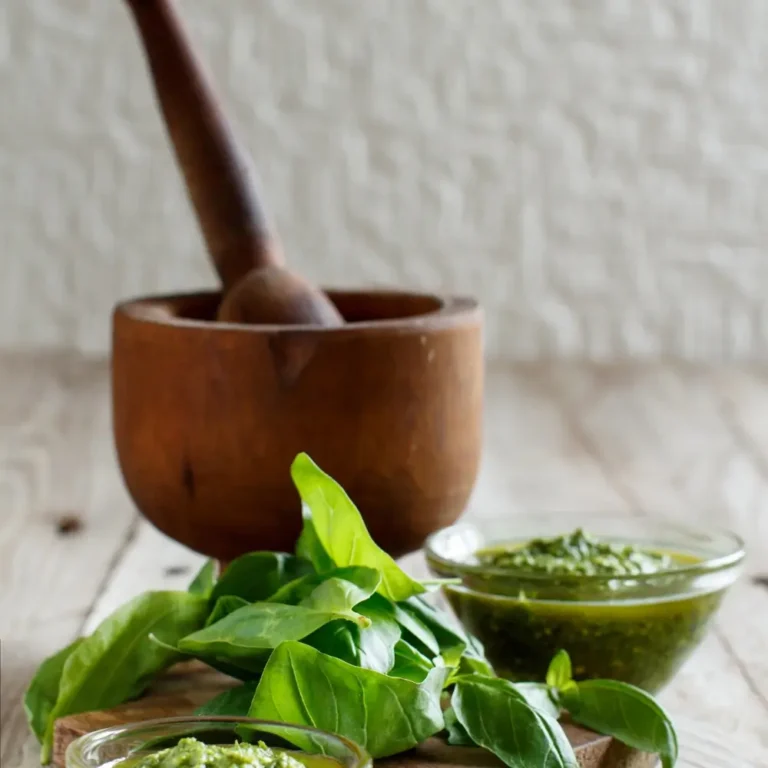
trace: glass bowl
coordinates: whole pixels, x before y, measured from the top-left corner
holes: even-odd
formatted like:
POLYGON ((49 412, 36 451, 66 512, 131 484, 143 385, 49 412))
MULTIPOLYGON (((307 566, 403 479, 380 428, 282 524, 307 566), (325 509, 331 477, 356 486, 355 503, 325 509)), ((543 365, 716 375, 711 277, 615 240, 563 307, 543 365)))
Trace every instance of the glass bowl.
POLYGON ((591 518, 561 515, 540 515, 525 518, 509 517, 491 519, 474 524, 460 523, 438 531, 425 544, 427 563, 436 577, 461 579, 461 584, 443 587, 445 594, 459 621, 484 644, 487 657, 499 675, 514 680, 543 681, 550 658, 561 648, 571 655, 575 679, 604 678, 622 680, 654 693, 664 686, 701 641, 727 589, 738 577, 744 556, 743 542, 737 536, 726 531, 701 529, 647 519, 602 516, 591 518), (675 565, 657 573, 625 576, 547 574, 496 568, 481 564, 476 553, 488 548, 520 546, 535 538, 548 538, 569 533, 578 527, 600 539, 671 555, 675 565))
POLYGON ((67 749, 65 759, 66 768, 100 768, 124 763, 128 766, 153 752, 175 746, 181 738, 193 737, 207 744, 226 745, 241 742, 255 743, 264 742, 267 746, 286 751, 309 768, 372 768, 371 758, 362 747, 340 736, 307 727, 282 723, 235 717, 190 717, 184 717, 150 720, 99 730, 85 735, 72 742, 67 749))

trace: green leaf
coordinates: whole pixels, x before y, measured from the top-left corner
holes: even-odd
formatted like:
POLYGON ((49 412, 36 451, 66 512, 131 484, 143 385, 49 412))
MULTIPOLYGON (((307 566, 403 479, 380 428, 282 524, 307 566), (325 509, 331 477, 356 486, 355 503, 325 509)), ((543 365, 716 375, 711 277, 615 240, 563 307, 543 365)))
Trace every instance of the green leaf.
POLYGON ((339 604, 336 610, 316 610, 311 608, 271 603, 254 603, 240 608, 217 622, 181 639, 177 645, 182 651, 216 657, 238 662, 242 659, 251 659, 257 662, 267 656, 269 651, 288 640, 301 640, 331 621, 338 619, 369 621, 352 612, 350 607, 339 604))
POLYGON ((401 639, 394 647, 394 665, 389 673, 393 677, 404 678, 419 683, 425 679, 431 670, 435 668, 435 663, 405 640, 401 639))
POLYGON ((302 642, 329 656, 339 659, 355 666, 360 666, 359 628, 345 620, 336 620, 325 625, 302 640, 302 642))
POLYGON ((457 718, 472 741, 493 753, 511 768, 578 768, 578 762, 565 734, 557 721, 529 705, 514 688, 498 678, 460 677, 456 683, 451 702, 457 718))
POLYGON ((570 657, 565 650, 559 650, 550 663, 546 675, 546 683, 549 687, 557 689, 562 688, 572 681, 572 669, 570 657))
MULTIPOLYGON (((365 568, 357 568, 359 583, 354 583, 345 579, 333 577, 327 579, 319 585, 305 598, 301 601, 300 606, 319 611, 324 611, 338 614, 350 613, 352 620, 357 620, 360 614, 352 614, 351 609, 360 603, 368 599, 374 593, 380 582, 379 572, 373 569, 365 568)), ((361 622, 362 626, 369 625, 369 621, 361 622)))
POLYGON ((257 686, 257 682, 250 682, 223 692, 195 710, 194 715, 199 716, 216 716, 243 717, 247 716, 257 686))
POLYGON ((485 659, 485 654, 484 647, 478 638, 471 634, 467 633, 465 635, 468 644, 467 653, 474 658, 485 659))
POLYGON ((311 564, 292 555, 274 552, 255 552, 241 556, 230 563, 216 584, 211 594, 212 605, 223 595, 234 595, 250 603, 266 600, 284 585, 313 571, 311 564))
POLYGON ((536 708, 555 720, 559 719, 560 713, 560 708, 553 700, 547 685, 538 683, 515 683, 514 687, 532 707, 536 708))
POLYGON ((404 638, 426 655, 432 658, 440 655, 440 646, 434 634, 431 630, 420 618, 404 608, 402 604, 395 604, 394 609, 395 617, 402 629, 404 634, 404 638))
POLYGON ((286 642, 273 652, 257 688, 249 713, 250 717, 311 726, 339 734, 363 746, 376 759, 408 750, 443 729, 444 722, 440 704, 440 695, 447 671, 444 667, 435 669, 420 686, 407 680, 389 677, 373 671, 358 668, 337 659, 329 657, 301 643, 286 642))
POLYGON ((296 545, 296 555, 312 564, 318 573, 323 573, 334 569, 335 565, 321 543, 314 526, 309 508, 306 504, 302 504, 303 527, 296 545))
POLYGON ((49 727, 50 717, 59 694, 60 681, 65 663, 69 657, 82 642, 81 637, 41 663, 36 672, 25 693, 23 703, 27 720, 32 731, 40 742, 44 740, 46 731, 49 727))
POLYGON ((360 513, 341 486, 319 468, 307 455, 302 453, 294 460, 291 470, 293 481, 309 514, 316 538, 335 566, 365 565, 374 568, 381 572, 381 583, 378 590, 382 595, 394 601, 403 600, 425 591, 424 587, 405 573, 388 554, 376 545, 367 530, 360 513))
POLYGON ((458 720, 455 712, 451 706, 444 712, 445 728, 447 732, 447 743, 454 746, 476 746, 475 742, 470 738, 468 733, 458 720))
POLYGON ((165 643, 151 633, 148 638, 154 643, 179 656, 198 659, 224 674, 244 682, 257 680, 260 676, 267 661, 267 657, 255 658, 249 658, 227 659, 210 654, 184 651, 173 645, 165 643))
POLYGON ((487 660, 466 653, 460 658, 457 670, 459 675, 470 675, 474 674, 482 676, 494 677, 495 673, 487 660))
POLYGON ((525 696, 519 689, 519 685, 502 678, 490 677, 474 674, 463 676, 454 676, 454 683, 462 682, 466 682, 482 686, 519 699, 525 702, 525 696))
POLYGON ((375 595, 356 606, 356 611, 370 620, 370 626, 363 628, 344 621, 334 621, 323 627, 302 641, 306 644, 329 655, 356 666, 385 674, 389 672, 395 662, 394 649, 400 637, 400 628, 387 607, 392 605, 379 595, 375 595))
POLYGON ((208 559, 198 572, 188 587, 188 591, 193 594, 203 595, 207 597, 210 596, 216 582, 217 566, 216 560, 208 559))
POLYGON ((77 645, 64 664, 57 701, 49 719, 43 750, 43 763, 49 760, 54 720, 65 715, 113 707, 140 694, 158 672, 175 662, 180 655, 148 639, 151 632, 169 646, 174 646, 180 638, 201 626, 205 619, 208 602, 203 596, 182 592, 147 592, 124 605, 104 620, 90 636, 77 645))
POLYGON ((673 768, 678 757, 678 742, 673 724, 668 714, 648 693, 631 685, 611 680, 590 680, 575 684, 560 691, 560 702, 574 721, 605 735, 610 735, 630 747, 645 752, 658 754, 664 768, 673 768))
POLYGON ((336 568, 320 573, 310 573, 289 582, 281 587, 265 601, 271 602, 297 605, 305 599, 320 585, 331 578, 340 578, 364 588, 375 579, 378 585, 380 578, 376 570, 362 566, 353 566, 342 568, 336 568))
POLYGON ((370 620, 370 626, 357 630, 357 643, 359 651, 358 663, 360 667, 385 674, 389 673, 395 663, 395 647, 401 637, 400 627, 395 619, 392 604, 380 595, 374 594, 367 600, 357 605, 356 610, 370 620))
POLYGON ((440 611, 434 607, 422 597, 414 597, 401 604, 402 608, 420 621, 431 633, 438 645, 439 653, 443 658, 446 664, 453 666, 457 665, 462 655, 468 648, 468 641, 464 632, 445 611, 440 611))
POLYGON ((216 623, 223 618, 236 610, 249 604, 247 601, 234 595, 225 595, 217 599, 213 609, 209 615, 205 623, 206 627, 216 623))

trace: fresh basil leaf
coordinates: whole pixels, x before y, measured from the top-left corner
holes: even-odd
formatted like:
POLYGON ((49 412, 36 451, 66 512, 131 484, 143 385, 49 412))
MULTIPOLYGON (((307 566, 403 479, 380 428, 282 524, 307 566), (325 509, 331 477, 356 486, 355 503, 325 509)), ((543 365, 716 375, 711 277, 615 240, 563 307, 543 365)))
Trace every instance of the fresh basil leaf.
POLYGON ((469 633, 465 633, 465 637, 467 642, 467 648, 461 658, 457 670, 458 674, 476 674, 491 677, 497 676, 491 665, 486 658, 484 648, 482 644, 476 637, 469 633))
POLYGON ((267 661, 266 657, 250 659, 239 658, 233 660, 225 659, 221 657, 210 657, 203 655, 194 654, 194 657, 216 670, 228 676, 241 681, 246 682, 258 680, 267 661))
POLYGON ((489 662, 483 658, 479 658, 466 652, 460 659, 457 669, 458 674, 463 675, 471 675, 473 674, 490 677, 494 677, 495 673, 489 662))
POLYGON ((377 582, 381 579, 376 570, 362 566, 353 566, 342 568, 336 568, 320 573, 310 573, 289 582, 281 587, 265 601, 271 602, 297 605, 310 595, 319 585, 331 578, 340 578, 364 588, 375 578, 377 582))
POLYGON ((401 629, 394 617, 393 605, 380 595, 374 594, 370 598, 356 606, 357 612, 370 619, 370 626, 357 629, 358 663, 360 667, 385 674, 389 673, 395 663, 395 648, 401 637, 401 629))
POLYGON ((361 745, 376 759, 408 750, 443 729, 444 722, 440 704, 440 696, 447 668, 436 668, 421 685, 355 667, 337 659, 329 657, 302 643, 285 642, 273 652, 257 688, 249 713, 249 717, 306 725, 339 734, 361 745))
POLYGON ((339 659, 355 666, 360 666, 359 628, 345 620, 335 620, 325 625, 302 640, 302 642, 329 656, 339 659))
MULTIPOLYGON (((380 576, 377 570, 364 568, 358 568, 360 584, 354 583, 345 579, 333 577, 327 579, 319 585, 305 598, 301 601, 300 606, 319 611, 324 611, 336 613, 351 613, 352 608, 371 597, 380 583, 380 576)), ((354 614, 351 620, 358 620, 359 614, 354 614)), ((362 622, 363 627, 371 622, 362 622)))
POLYGON ((499 692, 505 695, 509 695, 525 701, 525 696, 519 689, 519 685, 502 678, 482 676, 484 675, 470 674, 472 675, 458 675, 454 676, 454 683, 466 682, 485 687, 499 692))
POLYGON ((559 691, 560 702, 575 722, 598 732, 613 737, 634 749, 658 755, 664 768, 672 768, 678 759, 678 741, 672 721, 664 709, 646 692, 628 684, 612 680, 589 680, 565 687, 559 691))
POLYGON ((59 695, 60 681, 65 663, 69 657, 84 640, 80 638, 41 663, 36 672, 25 693, 23 703, 27 720, 32 731, 40 742, 44 740, 46 731, 49 725, 50 716, 59 695))
POLYGON ((469 633, 464 633, 468 644, 467 653, 476 658, 485 658, 485 652, 484 647, 480 640, 475 636, 469 633))
POLYGON ((404 608, 402 604, 395 604, 394 609, 395 617, 402 629, 404 638, 423 653, 431 658, 440 655, 440 646, 434 634, 431 630, 420 618, 404 608))
POLYGON ((216 582, 217 566, 216 560, 208 559, 198 572, 188 587, 188 591, 193 594, 203 595, 207 597, 210 596, 216 582))
POLYGON ((390 676, 404 678, 420 684, 436 665, 430 659, 405 640, 401 639, 394 647, 394 665, 389 672, 390 676))
POLYGON ((572 681, 572 669, 570 657, 565 650, 559 650, 550 663, 546 675, 546 684, 550 687, 556 689, 560 689, 572 681))
POLYGON ((256 688, 257 682, 250 682, 223 692, 195 710, 194 715, 199 716, 216 716, 243 717, 247 716, 256 688))
POLYGON ((228 659, 204 653, 196 653, 184 651, 173 645, 165 643, 152 634, 148 636, 152 642, 181 657, 195 658, 228 676, 246 682, 256 680, 260 677, 268 657, 228 659))
POLYGON ((211 597, 212 605, 224 595, 234 595, 250 603, 266 600, 284 585, 308 573, 312 573, 313 569, 310 563, 292 555, 276 552, 254 552, 239 557, 230 563, 212 590, 211 597))
POLYGON ((401 604, 402 608, 418 619, 424 626, 428 628, 436 640, 440 654, 448 666, 455 666, 468 647, 468 643, 465 633, 451 618, 446 612, 438 610, 423 598, 417 596, 410 599, 401 604))
POLYGON ((296 555, 312 564, 318 573, 325 573, 335 568, 334 562, 324 548, 316 532, 309 507, 303 503, 302 508, 303 526, 296 545, 296 555))
POLYGON ((400 637, 400 628, 387 608, 391 604, 379 595, 375 595, 356 606, 356 611, 370 620, 370 626, 362 628, 345 621, 333 621, 301 641, 322 652, 356 666, 385 674, 389 672, 395 662, 394 648, 400 637))
POLYGON ((560 713, 560 708, 553 700, 547 685, 538 683, 515 683, 514 687, 532 707, 539 710, 555 720, 559 719, 560 713))
POLYGON ((498 678, 470 677, 459 678, 456 682, 451 702, 457 718, 472 741, 493 753, 511 768, 578 768, 578 763, 568 739, 557 721, 529 705, 519 693, 498 678))
POLYGON ((342 487, 317 466, 307 455, 302 453, 294 461, 291 468, 292 478, 304 504, 308 509, 316 538, 335 566, 365 565, 376 569, 381 572, 381 583, 378 590, 382 595, 394 601, 404 600, 426 590, 420 584, 405 573, 388 554, 376 545, 367 530, 361 515, 342 487))
POLYGON ((223 618, 236 610, 249 604, 247 601, 234 595, 225 595, 217 599, 217 600, 205 623, 206 627, 216 623, 223 618))
POLYGON ((226 616, 215 624, 208 626, 181 639, 177 646, 183 651, 215 657, 219 656, 231 661, 240 660, 244 658, 259 660, 267 656, 269 651, 287 640, 301 640, 329 622, 338 619, 369 621, 352 612, 350 607, 339 604, 336 610, 317 610, 305 607, 268 603, 254 603, 243 607, 226 616))
POLYGON ((140 694, 156 674, 176 661, 180 655, 148 639, 150 632, 169 646, 175 646, 178 640, 201 626, 205 620, 208 602, 203 596, 182 592, 147 592, 133 599, 105 619, 90 636, 79 643, 64 663, 57 700, 49 719, 43 749, 43 763, 49 760, 54 720, 65 715, 113 707, 140 694))
POLYGON ((459 721, 453 708, 449 707, 444 713, 445 727, 447 734, 447 743, 454 746, 476 746, 475 742, 470 737, 466 730, 459 721))

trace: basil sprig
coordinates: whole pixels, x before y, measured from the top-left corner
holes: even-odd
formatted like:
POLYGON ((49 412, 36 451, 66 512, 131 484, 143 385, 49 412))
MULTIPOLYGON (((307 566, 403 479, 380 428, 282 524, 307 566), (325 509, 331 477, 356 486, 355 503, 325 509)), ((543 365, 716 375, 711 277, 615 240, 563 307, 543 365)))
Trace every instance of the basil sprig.
POLYGON ((565 651, 559 651, 550 664, 547 676, 550 698, 567 712, 574 721, 599 733, 611 736, 630 747, 643 752, 656 754, 660 757, 663 768, 673 768, 678 758, 678 740, 671 718, 658 702, 648 693, 632 685, 614 680, 590 680, 578 682, 572 680, 570 659, 565 651))
POLYGON ((664 768, 672 768, 678 753, 672 722, 649 694, 615 681, 573 682, 570 658, 562 651, 552 661, 545 682, 514 683, 496 678, 479 642, 425 598, 427 584, 413 580, 371 539, 360 514, 342 488, 302 453, 292 465, 292 477, 302 499, 303 530, 294 553, 254 552, 236 559, 219 578, 213 561, 205 564, 186 592, 147 592, 114 612, 89 637, 80 639, 42 663, 23 701, 31 728, 41 741, 43 763, 49 759, 55 717, 111 707, 141 694, 164 669, 184 657, 198 659, 242 682, 199 708, 199 715, 242 715, 323 728, 358 742, 375 758, 398 754, 437 734, 452 744, 481 747, 497 755, 510 768, 577 768, 575 754, 557 718, 564 709, 577 722, 641 750, 660 754, 664 768), (449 696, 451 705, 444 713, 442 704, 449 696))

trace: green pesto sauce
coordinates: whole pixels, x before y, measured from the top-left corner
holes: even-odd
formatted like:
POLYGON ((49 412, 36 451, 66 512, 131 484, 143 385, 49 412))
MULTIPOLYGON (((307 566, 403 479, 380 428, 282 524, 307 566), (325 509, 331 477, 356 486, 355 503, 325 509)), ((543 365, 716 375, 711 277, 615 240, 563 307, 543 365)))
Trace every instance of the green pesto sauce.
POLYGON ((271 749, 262 742, 258 744, 237 743, 226 745, 208 745, 194 738, 183 738, 176 746, 155 752, 133 763, 130 768, 304 768, 304 764, 284 751, 271 749))
POLYGON ((477 554, 480 563, 494 567, 554 575, 625 576, 657 572, 669 568, 673 560, 667 555, 643 550, 630 545, 599 541, 578 529, 570 534, 549 539, 536 539, 518 547, 483 550, 477 554))
POLYGON ((689 555, 643 551, 633 547, 600 542, 578 531, 558 538, 532 541, 521 546, 484 550, 475 554, 481 563, 510 571, 504 578, 478 576, 467 583, 471 590, 449 586, 444 590, 460 622, 485 645, 486 656, 500 676, 513 680, 543 681, 549 661, 559 649, 566 649, 572 658, 575 679, 617 679, 654 692, 665 685, 704 636, 709 620, 721 601, 724 589, 701 592, 691 590, 691 576, 667 571, 670 566, 695 564, 699 560, 689 555), (580 581, 581 576, 607 576, 596 583, 580 581), (554 578, 537 584, 535 574, 553 574, 554 578), (651 574, 633 582, 632 575, 651 574))

